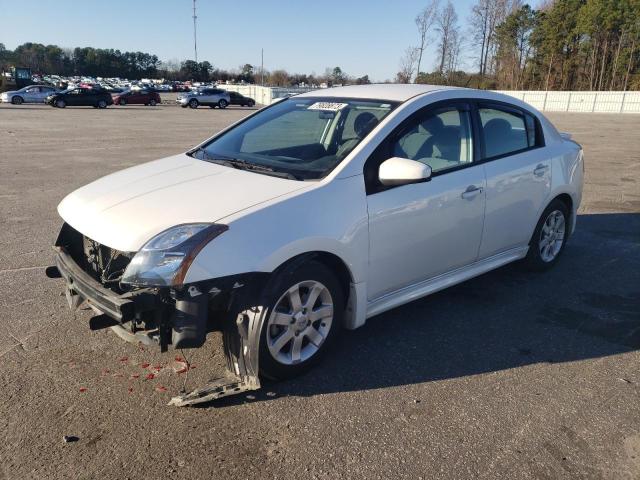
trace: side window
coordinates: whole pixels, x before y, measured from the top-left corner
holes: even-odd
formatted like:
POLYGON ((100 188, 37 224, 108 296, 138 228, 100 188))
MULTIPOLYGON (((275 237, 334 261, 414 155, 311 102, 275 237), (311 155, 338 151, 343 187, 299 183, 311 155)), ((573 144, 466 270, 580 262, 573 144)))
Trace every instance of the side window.
POLYGON ((518 112, 520 111, 495 108, 481 107, 479 113, 482 126, 482 133, 485 145, 485 153, 488 158, 516 152, 524 150, 535 144, 535 124, 533 118, 529 121, 533 122, 533 138, 529 133, 531 130, 526 125, 525 114, 518 112))
POLYGON ((415 160, 429 165, 434 173, 456 167, 473 161, 473 154, 470 111, 460 107, 448 107, 448 108, 432 110, 416 118, 405 127, 395 141, 392 141, 391 152, 393 156, 415 160))

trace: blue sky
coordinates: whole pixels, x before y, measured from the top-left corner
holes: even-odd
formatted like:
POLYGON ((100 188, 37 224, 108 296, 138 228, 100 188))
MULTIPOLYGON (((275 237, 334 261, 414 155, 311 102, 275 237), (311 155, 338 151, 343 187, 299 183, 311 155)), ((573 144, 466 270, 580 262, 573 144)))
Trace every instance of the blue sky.
MULTIPOLYGON (((198 57, 222 68, 236 68, 243 63, 260 64, 260 49, 265 48, 265 69, 284 68, 291 72, 322 74, 327 67, 340 66, 346 73, 356 76, 368 74, 372 80, 380 81, 393 78, 398 69, 399 60, 407 46, 417 44, 417 31, 414 24, 415 15, 426 5, 426 0, 297 0, 247 0, 235 2, 214 0, 197 0, 198 30, 198 57)), ((85 46, 141 51, 155 54, 162 60, 193 58, 192 0, 157 0, 153 2, 141 1, 109 0, 97 2, 88 0, 32 0, 28 1, 0 0, 0 42, 12 49, 22 43, 29 41, 66 47, 85 46)), ((467 37, 467 22, 474 0, 454 0, 460 26, 467 37)), ((434 48, 429 48, 424 62, 430 71, 436 62, 434 48)), ((463 50, 463 63, 469 64, 469 43, 463 50)))

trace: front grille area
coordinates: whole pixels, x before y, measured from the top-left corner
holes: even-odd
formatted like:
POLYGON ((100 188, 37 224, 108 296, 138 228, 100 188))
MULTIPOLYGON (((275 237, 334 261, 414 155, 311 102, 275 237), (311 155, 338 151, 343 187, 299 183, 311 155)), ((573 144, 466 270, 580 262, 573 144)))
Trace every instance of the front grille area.
POLYGON ((103 245, 83 235, 65 222, 59 235, 56 246, 62 246, 82 269, 106 287, 118 293, 125 293, 119 283, 124 271, 136 252, 122 252, 103 245))

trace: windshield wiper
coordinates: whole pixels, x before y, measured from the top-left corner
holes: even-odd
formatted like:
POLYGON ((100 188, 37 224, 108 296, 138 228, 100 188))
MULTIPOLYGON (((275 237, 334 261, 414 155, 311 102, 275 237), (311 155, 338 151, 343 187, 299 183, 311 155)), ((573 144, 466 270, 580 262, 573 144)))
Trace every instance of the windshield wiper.
POLYGON ((207 161, 229 167, 243 170, 254 171, 254 172, 281 178, 285 178, 295 180, 300 180, 300 178, 288 172, 279 171, 267 166, 250 163, 244 160, 235 158, 220 156, 210 157, 203 149, 199 149, 207 156, 207 161))

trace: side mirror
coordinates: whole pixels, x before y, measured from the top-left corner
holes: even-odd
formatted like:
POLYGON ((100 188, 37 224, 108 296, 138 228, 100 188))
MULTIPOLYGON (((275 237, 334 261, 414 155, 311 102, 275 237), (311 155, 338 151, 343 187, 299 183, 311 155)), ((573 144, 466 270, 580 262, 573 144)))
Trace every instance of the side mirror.
POLYGON ((392 157, 381 164, 379 170, 379 179, 382 184, 386 186, 395 186, 416 183, 425 182, 431 179, 432 171, 430 166, 417 161, 398 157, 392 157))

